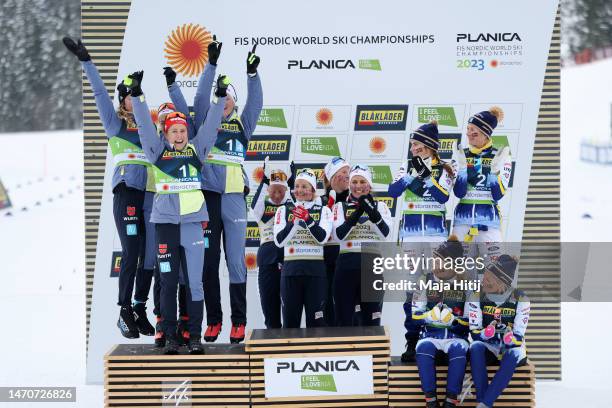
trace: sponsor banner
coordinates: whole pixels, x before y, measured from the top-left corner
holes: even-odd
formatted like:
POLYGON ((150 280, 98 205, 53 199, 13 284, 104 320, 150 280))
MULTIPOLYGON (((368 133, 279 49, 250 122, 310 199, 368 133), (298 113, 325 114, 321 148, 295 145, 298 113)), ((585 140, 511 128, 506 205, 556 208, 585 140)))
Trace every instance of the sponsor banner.
POLYGON ((321 131, 328 131, 345 132, 349 130, 351 118, 352 105, 334 106, 324 106, 314 105, 312 106, 301 106, 300 111, 298 125, 298 131, 302 132, 321 131))
POLYGON ((493 106, 498 106, 503 109, 504 115, 503 120, 499 122, 495 130, 497 132, 508 130, 517 130, 521 129, 523 109, 523 104, 519 103, 492 103, 484 104, 480 103, 478 104, 471 104, 469 110, 469 114, 466 118, 466 124, 469 116, 482 111, 488 110, 493 106))
POLYGON ((357 105, 354 130, 359 131, 401 131, 406 130, 406 125, 408 105, 357 105))
POLYGON ((388 161, 402 161, 404 158, 404 152, 408 139, 407 133, 371 133, 355 133, 352 139, 352 145, 349 160, 353 164, 359 160, 365 160, 374 159, 388 161))
POLYGON ((121 260, 122 256, 122 252, 120 251, 115 251, 113 252, 112 253, 111 261, 110 276, 112 278, 118 278, 120 273, 121 260))
POLYGON ((414 105, 412 113, 412 126, 411 130, 415 129, 422 125, 430 122, 433 120, 438 120, 438 128, 440 132, 447 131, 458 131, 464 126, 466 118, 464 117, 466 108, 466 106, 462 104, 449 105, 437 104, 430 105, 414 105))
POLYGON ((390 211, 392 216, 395 217, 397 205, 397 202, 398 198, 395 198, 390 196, 385 192, 374 192, 373 195, 374 196, 376 200, 385 202, 390 211))
POLYGON ((374 162, 363 161, 365 162, 361 163, 366 165, 371 169, 372 175, 373 190, 378 191, 388 191, 388 185, 393 182, 393 177, 398 170, 401 164, 400 162, 387 164, 383 164, 379 162, 381 161, 374 162))
POLYGON ((371 355, 321 356, 312 355, 312 357, 294 358, 264 358, 265 398, 271 398, 348 395, 370 395, 374 393, 373 382, 373 360, 371 355))
POLYGON ((259 247, 260 241, 260 231, 257 222, 253 221, 249 221, 247 225, 246 238, 245 247, 253 247, 255 248, 259 247))
POLYGON ((346 135, 318 135, 310 133, 298 135, 297 144, 295 148, 295 160, 323 160, 327 161, 334 157, 338 156, 345 157, 347 152, 347 139, 346 135))
MULTIPOLYGON (((438 153, 441 159, 444 160, 450 161, 456 148, 457 144, 461 139, 461 133, 439 133, 439 142, 440 146, 438 150, 438 153)), ((412 155, 409 149, 408 154, 408 159, 412 158, 412 155)))
POLYGON ((288 160, 291 146, 291 135, 258 135, 260 134, 251 136, 246 155, 246 161, 263 161, 267 155, 271 160, 288 160))
POLYGON ((293 121, 295 106, 264 106, 260 114, 257 124, 256 133, 266 133, 277 132, 286 133, 292 130, 293 126, 293 121))

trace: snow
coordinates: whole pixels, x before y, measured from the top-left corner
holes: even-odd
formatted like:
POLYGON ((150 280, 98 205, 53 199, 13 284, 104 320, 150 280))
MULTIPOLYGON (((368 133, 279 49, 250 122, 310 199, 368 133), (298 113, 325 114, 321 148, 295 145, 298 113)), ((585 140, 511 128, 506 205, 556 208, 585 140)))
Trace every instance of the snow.
MULTIPOLYGON (((77 386, 77 403, 53 403, 54 407, 94 407, 103 405, 103 387, 85 385, 85 306, 82 133, 78 131, 0 134, 0 143, 9 153, 0 158, 0 177, 7 188, 13 204, 10 217, 0 211, 0 252, 2 256, 2 290, 0 294, 0 310, 9 311, 12 315, 0 341, 0 386, 77 386), (23 160, 23 153, 22 145, 27 147, 27 160, 23 160)), ((562 71, 562 241, 608 241, 608 230, 612 220, 610 212, 612 197, 603 187, 608 186, 612 175, 612 168, 579 162, 579 145, 583 138, 603 140, 610 137, 610 103, 612 99, 612 60, 604 60, 590 65, 567 68, 562 71), (593 219, 582 219, 583 213, 589 213, 593 219)), ((562 308, 562 326, 563 382, 538 381, 536 385, 537 407, 609 407, 605 393, 612 390, 608 373, 612 360, 611 353, 601 353, 601 338, 609 338, 612 333, 609 325, 601 323, 603 317, 612 315, 612 303, 563 303, 562 308)))

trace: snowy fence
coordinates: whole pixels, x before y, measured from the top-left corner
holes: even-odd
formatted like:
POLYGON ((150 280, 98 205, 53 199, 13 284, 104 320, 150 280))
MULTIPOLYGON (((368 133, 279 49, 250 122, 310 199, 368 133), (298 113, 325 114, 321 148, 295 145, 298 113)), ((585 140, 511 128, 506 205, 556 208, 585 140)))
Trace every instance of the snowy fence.
POLYGON ((581 144, 580 154, 580 158, 582 161, 606 165, 612 165, 612 143, 605 144, 599 143, 587 142, 583 141, 581 144))

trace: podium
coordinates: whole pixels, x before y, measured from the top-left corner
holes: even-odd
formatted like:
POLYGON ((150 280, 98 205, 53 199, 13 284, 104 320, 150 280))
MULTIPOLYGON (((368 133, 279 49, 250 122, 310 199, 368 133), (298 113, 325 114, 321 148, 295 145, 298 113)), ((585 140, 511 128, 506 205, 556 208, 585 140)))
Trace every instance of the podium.
MULTIPOLYGON (((244 349, 244 345, 214 344, 205 344, 205 354, 201 355, 182 354, 176 355, 163 355, 160 348, 149 345, 117 345, 105 355, 105 407, 151 407, 169 406, 218 407, 249 407, 250 393, 249 358, 244 349)), ((186 348, 181 350, 186 354, 186 348)))
MULTIPOLYGON (((416 363, 402 363, 399 357, 393 357, 389 369, 389 407, 423 407, 425 403, 424 396, 420 386, 418 370, 416 363)), ((496 407, 531 408, 535 407, 535 372, 533 364, 529 363, 517 368, 510 383, 495 404, 496 407)), ((442 401, 445 397, 445 386, 448 367, 443 365, 436 366, 438 386, 438 399, 442 401)), ((462 407, 475 407, 477 404, 475 400, 475 390, 472 383, 470 396, 465 398, 462 407)), ((464 385, 471 382, 471 370, 468 362, 464 379, 464 385)), ((488 370, 490 382, 498 366, 490 366, 488 370)))
POLYGON ((388 367, 390 360, 390 339, 385 327, 328 327, 326 328, 259 330, 253 330, 245 340, 245 350, 250 356, 251 382, 251 402, 253 407, 266 407, 271 406, 294 407, 388 407, 388 367))

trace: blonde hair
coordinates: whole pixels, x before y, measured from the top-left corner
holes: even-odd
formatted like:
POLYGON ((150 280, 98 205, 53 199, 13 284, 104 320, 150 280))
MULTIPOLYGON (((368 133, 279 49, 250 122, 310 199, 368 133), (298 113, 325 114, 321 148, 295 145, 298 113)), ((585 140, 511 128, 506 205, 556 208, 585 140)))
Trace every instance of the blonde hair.
POLYGON ((127 110, 122 103, 117 110, 117 114, 119 118, 126 122, 128 128, 136 128, 137 126, 132 112, 127 111, 127 110))

